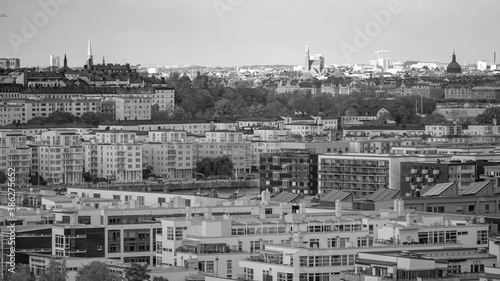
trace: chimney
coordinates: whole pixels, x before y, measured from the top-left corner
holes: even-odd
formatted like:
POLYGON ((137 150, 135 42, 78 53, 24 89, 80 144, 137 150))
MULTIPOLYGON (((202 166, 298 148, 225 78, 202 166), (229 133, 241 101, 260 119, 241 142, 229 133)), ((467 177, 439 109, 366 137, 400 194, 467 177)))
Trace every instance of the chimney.
POLYGON ((493 125, 496 126, 497 126, 497 119, 495 118, 493 118, 493 125))
POLYGON ((267 189, 263 191, 262 190, 261 197, 261 203, 264 205, 268 205, 270 201, 270 193, 267 189))
POLYGON ((393 210, 394 212, 399 213, 399 203, 400 199, 394 199, 393 210))
POLYGON ((303 203, 299 203, 299 210, 300 214, 305 214, 306 212, 306 205, 303 203))
POLYGON ((337 217, 341 217, 342 214, 341 209, 341 204, 340 200, 336 200, 335 205, 335 216, 337 217))
POLYGON ((207 219, 212 219, 212 212, 210 208, 209 207, 205 207, 204 210, 204 218, 207 219))

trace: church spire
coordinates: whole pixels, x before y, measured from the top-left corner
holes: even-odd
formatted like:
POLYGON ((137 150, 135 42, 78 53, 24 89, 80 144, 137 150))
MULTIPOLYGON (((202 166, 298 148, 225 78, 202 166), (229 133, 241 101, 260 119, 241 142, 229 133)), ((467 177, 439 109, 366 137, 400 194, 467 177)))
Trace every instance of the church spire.
POLYGON ((105 57, 103 54, 102 64, 104 67, 105 63, 105 57))
POLYGON ((63 63, 64 63, 64 66, 66 69, 67 65, 67 59, 66 54, 65 52, 63 63))
POLYGON ((91 70, 93 66, 93 57, 91 47, 91 41, 90 36, 88 42, 87 58, 87 62, 86 64, 87 68, 91 70))

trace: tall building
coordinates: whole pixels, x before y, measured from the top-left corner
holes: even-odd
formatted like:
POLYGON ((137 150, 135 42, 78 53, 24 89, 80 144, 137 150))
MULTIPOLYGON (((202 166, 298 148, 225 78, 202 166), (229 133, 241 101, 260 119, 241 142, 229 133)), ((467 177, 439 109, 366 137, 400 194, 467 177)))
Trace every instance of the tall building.
POLYGON ((18 58, 0 58, 0 68, 3 69, 19 69, 20 67, 20 59, 18 58))
POLYGON ((58 55, 52 55, 54 54, 50 55, 49 66, 54 67, 60 67, 60 56, 58 55))
POLYGON ((388 68, 389 70, 389 58, 379 58, 377 61, 378 66, 382 67, 382 68, 385 72, 388 68))
POLYGON ((96 137, 91 142, 84 145, 85 151, 85 170, 89 172, 92 176, 96 176, 100 178, 104 178, 118 182, 140 182, 142 179, 143 160, 142 153, 142 144, 136 142, 137 138, 135 132, 121 131, 102 131, 96 132, 96 137))
POLYGON ((317 177, 318 161, 318 155, 306 152, 302 153, 261 153, 260 170, 261 191, 267 189, 276 193, 278 193, 283 190, 299 194, 308 194, 312 195, 317 193, 318 185, 317 177))
POLYGON ((50 184, 77 184, 82 182, 82 177, 84 162, 84 155, 78 135, 73 131, 67 131, 62 130, 58 131, 49 131, 41 133, 40 140, 36 141, 32 149, 32 172, 38 176, 42 176, 50 184))

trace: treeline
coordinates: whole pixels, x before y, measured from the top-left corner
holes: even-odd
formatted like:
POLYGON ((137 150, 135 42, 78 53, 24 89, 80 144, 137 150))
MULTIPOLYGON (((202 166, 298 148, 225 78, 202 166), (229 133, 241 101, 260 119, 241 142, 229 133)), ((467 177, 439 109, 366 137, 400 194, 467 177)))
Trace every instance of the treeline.
POLYGON ((96 126, 104 122, 109 122, 114 120, 114 115, 107 113, 102 113, 88 112, 84 113, 80 116, 76 116, 68 112, 58 110, 51 113, 46 117, 35 117, 31 119, 26 123, 31 124, 47 124, 52 123, 56 124, 75 123, 84 123, 96 126))
MULTIPOLYGON (((420 114, 420 96, 400 97, 390 100, 376 99, 372 91, 364 91, 362 87, 360 92, 348 95, 314 94, 294 93, 278 94, 271 88, 252 88, 249 83, 242 82, 234 87, 227 87, 226 80, 201 74, 191 81, 187 76, 181 76, 177 73, 173 73, 166 81, 170 86, 175 88, 175 110, 171 112, 159 111, 157 107, 152 109, 152 116, 153 120, 174 119, 190 119, 194 118, 209 119, 227 119, 232 120, 249 117, 276 117, 300 112, 306 114, 327 117, 339 117, 348 109, 352 107, 379 106, 386 108, 397 123, 412 124, 420 124, 421 120, 417 115, 415 109, 416 103, 420 114)), ((436 108, 436 104, 433 99, 423 98, 423 114, 431 114, 436 108)))

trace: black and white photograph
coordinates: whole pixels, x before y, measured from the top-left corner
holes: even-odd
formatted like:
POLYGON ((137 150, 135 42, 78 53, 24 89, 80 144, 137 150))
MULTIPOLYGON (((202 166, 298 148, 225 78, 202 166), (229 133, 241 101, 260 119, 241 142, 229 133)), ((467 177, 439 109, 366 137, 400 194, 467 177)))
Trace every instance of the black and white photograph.
POLYGON ((0 0, 0 281, 500 281, 500 0, 35 0, 0 0))

